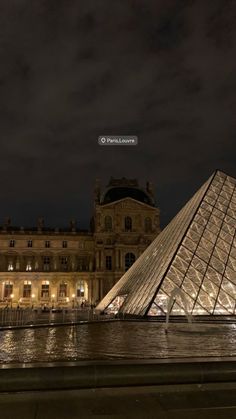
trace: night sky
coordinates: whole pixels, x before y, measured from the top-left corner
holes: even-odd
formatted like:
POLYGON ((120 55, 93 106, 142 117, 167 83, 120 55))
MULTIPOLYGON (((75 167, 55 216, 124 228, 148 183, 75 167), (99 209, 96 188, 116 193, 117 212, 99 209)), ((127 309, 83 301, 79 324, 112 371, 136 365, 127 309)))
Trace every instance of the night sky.
POLYGON ((0 182, 1 186, 0 225, 9 214, 13 225, 34 226, 38 216, 44 216, 46 226, 68 226, 71 217, 77 218, 78 227, 87 228, 92 214, 93 189, 96 178, 100 178, 105 187, 111 176, 137 178, 143 187, 148 179, 154 184, 163 227, 217 167, 236 177, 236 2, 228 0, 175 0, 0 0, 0 182), (97 137, 104 134, 115 135, 138 135, 139 146, 98 146, 97 137))

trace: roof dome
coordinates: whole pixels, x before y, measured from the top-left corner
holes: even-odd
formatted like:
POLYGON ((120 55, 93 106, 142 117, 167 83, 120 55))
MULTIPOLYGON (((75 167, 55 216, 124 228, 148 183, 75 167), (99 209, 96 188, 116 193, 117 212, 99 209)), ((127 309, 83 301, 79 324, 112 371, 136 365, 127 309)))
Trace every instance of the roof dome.
POLYGON ((142 189, 123 186, 118 186, 116 187, 112 187, 107 190, 104 194, 101 200, 101 204, 106 204, 123 199, 128 197, 149 205, 154 205, 153 199, 144 191, 142 189))

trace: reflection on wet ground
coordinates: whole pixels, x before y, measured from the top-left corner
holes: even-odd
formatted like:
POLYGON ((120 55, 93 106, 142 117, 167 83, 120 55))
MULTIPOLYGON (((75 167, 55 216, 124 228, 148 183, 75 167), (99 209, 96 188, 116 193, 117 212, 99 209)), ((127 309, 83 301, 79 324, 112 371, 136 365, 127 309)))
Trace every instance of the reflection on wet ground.
POLYGON ((236 326, 232 324, 198 324, 193 326, 186 323, 181 324, 177 323, 169 325, 168 333, 165 332, 163 323, 153 322, 140 322, 119 321, 115 322, 86 324, 75 326, 67 326, 32 329, 24 329, 0 331, 0 363, 19 363, 40 362, 89 360, 120 359, 182 358, 189 357, 223 357, 236 356, 236 326))

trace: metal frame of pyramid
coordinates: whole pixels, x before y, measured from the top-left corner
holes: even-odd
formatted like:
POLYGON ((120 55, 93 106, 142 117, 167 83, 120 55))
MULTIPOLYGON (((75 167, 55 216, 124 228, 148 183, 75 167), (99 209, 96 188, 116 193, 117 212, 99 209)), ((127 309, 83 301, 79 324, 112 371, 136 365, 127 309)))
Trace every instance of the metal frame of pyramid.
POLYGON ((184 314, 184 304, 188 304, 188 311, 194 315, 227 314, 225 315, 236 314, 236 180, 222 172, 217 170, 186 204, 175 217, 115 285, 97 306, 97 310, 102 311, 116 305, 118 300, 119 312, 126 314, 139 316, 150 315, 162 315, 166 313, 169 299, 174 289, 179 287, 184 293, 186 299, 183 303, 180 295, 176 297, 172 307, 172 314, 179 315, 184 314))

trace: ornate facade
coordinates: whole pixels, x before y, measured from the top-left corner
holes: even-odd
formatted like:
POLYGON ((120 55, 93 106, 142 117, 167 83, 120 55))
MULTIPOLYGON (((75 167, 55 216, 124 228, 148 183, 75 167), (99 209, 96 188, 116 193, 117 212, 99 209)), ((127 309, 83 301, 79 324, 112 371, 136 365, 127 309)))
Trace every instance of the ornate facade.
POLYGON ((76 223, 72 219, 69 229, 54 229, 45 227, 43 218, 39 218, 36 228, 21 228, 12 226, 8 218, 0 230, 0 306, 50 306, 75 307, 84 302, 94 304, 102 299, 106 294, 160 232, 159 211, 155 204, 151 183, 147 183, 146 189, 140 188, 136 180, 118 179, 111 179, 103 194, 98 181, 96 181, 94 203, 94 214, 92 218, 90 231, 83 231, 76 228, 76 223))

